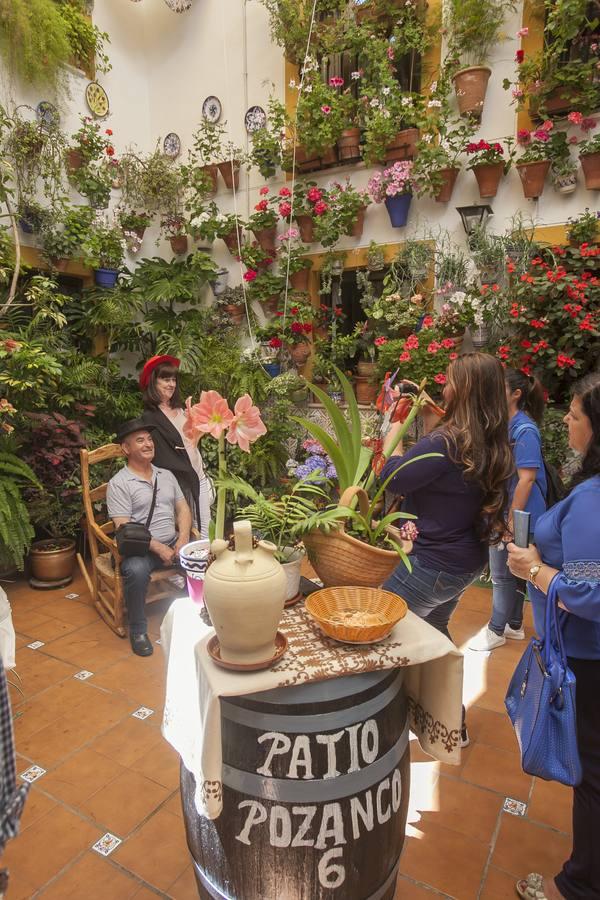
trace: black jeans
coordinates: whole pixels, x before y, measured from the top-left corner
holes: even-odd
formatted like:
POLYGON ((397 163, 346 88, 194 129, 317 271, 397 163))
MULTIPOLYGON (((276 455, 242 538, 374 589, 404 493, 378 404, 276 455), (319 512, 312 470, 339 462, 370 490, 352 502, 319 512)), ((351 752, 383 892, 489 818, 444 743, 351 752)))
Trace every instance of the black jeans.
POLYGON ((576 678, 576 706, 578 746, 583 770, 583 781, 574 790, 573 821, 573 847, 571 856, 555 879, 556 886, 566 900, 600 900, 600 660, 584 660, 569 658, 569 665, 576 678))
POLYGON ((163 565, 161 559, 155 554, 150 552, 143 556, 135 556, 124 558, 121 563, 121 572, 123 580, 124 594, 128 618, 130 636, 143 634, 147 633, 147 621, 145 613, 146 594, 148 589, 151 573, 163 565))

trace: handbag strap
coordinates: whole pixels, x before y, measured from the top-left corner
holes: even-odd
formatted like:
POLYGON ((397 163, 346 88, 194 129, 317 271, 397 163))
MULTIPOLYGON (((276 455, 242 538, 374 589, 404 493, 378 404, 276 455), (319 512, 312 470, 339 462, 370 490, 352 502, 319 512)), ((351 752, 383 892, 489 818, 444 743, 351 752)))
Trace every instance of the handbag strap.
POLYGON ((150 510, 146 521, 145 526, 148 531, 152 519, 155 507, 157 493, 158 483, 158 472, 155 478, 154 483, 152 500, 150 510))
POLYGON ((555 693, 559 690, 568 667, 561 625, 558 619, 558 604, 559 598, 557 584, 558 572, 553 578, 548 588, 545 611, 545 624, 542 653, 546 671, 552 674, 555 678, 559 677, 561 682, 554 685, 555 693), (556 666, 551 665, 553 652, 559 656, 561 672, 556 672, 556 666), (554 642, 553 633, 556 637, 554 642))

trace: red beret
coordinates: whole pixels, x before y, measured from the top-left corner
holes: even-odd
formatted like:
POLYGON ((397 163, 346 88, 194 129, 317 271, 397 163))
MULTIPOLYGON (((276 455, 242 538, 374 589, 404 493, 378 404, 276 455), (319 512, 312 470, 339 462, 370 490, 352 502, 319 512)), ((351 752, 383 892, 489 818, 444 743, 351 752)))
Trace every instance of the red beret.
POLYGON ((146 362, 139 377, 139 385, 142 390, 145 390, 148 384, 151 374, 156 367, 162 364, 167 364, 179 368, 180 366, 180 360, 170 355, 159 355, 151 358, 146 362))

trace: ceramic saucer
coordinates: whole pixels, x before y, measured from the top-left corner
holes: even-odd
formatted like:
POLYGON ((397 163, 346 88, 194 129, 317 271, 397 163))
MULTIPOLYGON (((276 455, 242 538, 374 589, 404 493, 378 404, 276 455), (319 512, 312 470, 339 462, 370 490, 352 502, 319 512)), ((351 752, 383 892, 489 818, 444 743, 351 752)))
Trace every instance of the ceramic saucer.
POLYGON ((230 662, 223 660, 220 655, 220 647, 217 635, 215 635, 208 641, 207 646, 208 652, 215 664, 227 670, 243 672, 259 671, 268 668, 278 661, 283 656, 286 651, 288 646, 288 642, 286 637, 282 632, 278 631, 275 640, 275 652, 272 657, 267 660, 247 664, 230 662))
POLYGON ((304 599, 303 593, 298 592, 295 596, 285 601, 284 607, 286 608, 291 607, 295 605, 299 602, 304 599))

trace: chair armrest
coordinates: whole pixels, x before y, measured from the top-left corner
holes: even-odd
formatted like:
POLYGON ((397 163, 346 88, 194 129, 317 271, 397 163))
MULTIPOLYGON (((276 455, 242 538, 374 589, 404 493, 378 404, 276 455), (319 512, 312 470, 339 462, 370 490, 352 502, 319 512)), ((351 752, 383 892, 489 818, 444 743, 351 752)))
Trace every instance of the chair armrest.
POLYGON ((90 523, 88 519, 88 526, 98 541, 104 545, 109 551, 118 557, 117 545, 115 540, 108 535, 94 522, 90 523))

